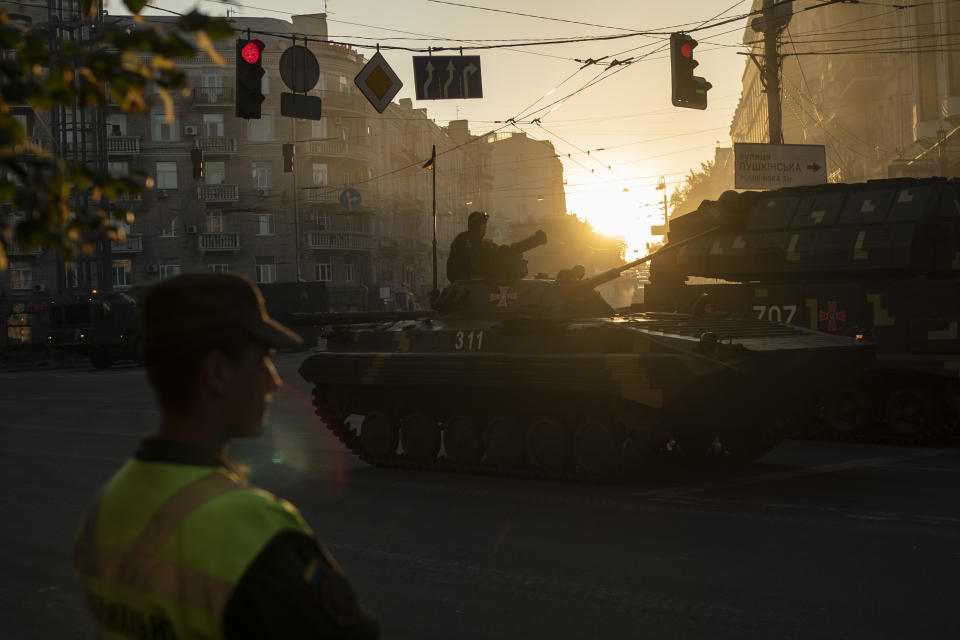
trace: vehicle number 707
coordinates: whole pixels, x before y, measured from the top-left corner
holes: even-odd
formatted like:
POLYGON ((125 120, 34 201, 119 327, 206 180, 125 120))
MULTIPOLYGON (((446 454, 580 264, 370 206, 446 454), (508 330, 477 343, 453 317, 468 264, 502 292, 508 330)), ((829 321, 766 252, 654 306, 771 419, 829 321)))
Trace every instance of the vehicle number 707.
POLYGON ((752 307, 753 311, 757 312, 759 320, 766 320, 774 322, 784 322, 787 324, 791 324, 797 309, 797 305, 772 305, 768 306, 764 305, 757 305, 752 307))
POLYGON ((466 333, 462 331, 457 331, 456 340, 454 346, 456 350, 482 350, 483 330, 475 332, 471 331, 466 333))

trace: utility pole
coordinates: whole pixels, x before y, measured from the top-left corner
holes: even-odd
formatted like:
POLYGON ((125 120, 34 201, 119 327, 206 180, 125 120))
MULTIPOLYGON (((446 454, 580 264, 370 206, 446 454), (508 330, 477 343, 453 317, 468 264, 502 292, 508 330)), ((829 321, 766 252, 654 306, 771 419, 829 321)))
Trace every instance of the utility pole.
POLYGON ((769 144, 783 144, 780 84, 779 78, 781 59, 778 49, 777 40, 781 31, 786 27, 786 21, 774 14, 779 12, 775 0, 763 0, 762 29, 764 36, 764 64, 762 70, 764 81, 764 89, 767 94, 769 133, 769 144))

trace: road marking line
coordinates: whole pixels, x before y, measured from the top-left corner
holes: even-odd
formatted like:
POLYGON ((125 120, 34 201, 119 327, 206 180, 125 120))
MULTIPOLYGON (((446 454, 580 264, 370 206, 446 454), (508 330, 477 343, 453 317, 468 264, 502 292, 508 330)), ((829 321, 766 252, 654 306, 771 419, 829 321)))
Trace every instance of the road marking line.
POLYGON ((633 493, 636 497, 670 497, 693 493, 760 484, 801 477, 820 475, 866 467, 880 466, 943 455, 949 453, 957 454, 956 448, 946 450, 924 451, 901 455, 861 459, 838 463, 796 469, 719 481, 678 486, 633 493))

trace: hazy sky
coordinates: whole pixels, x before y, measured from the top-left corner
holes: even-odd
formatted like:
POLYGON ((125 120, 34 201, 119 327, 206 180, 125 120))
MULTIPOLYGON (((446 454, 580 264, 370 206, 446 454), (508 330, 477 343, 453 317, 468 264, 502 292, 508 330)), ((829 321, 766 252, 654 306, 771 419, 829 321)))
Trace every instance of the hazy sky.
MULTIPOLYGON (((707 111, 671 107, 668 36, 640 36, 596 42, 468 52, 481 55, 484 99, 454 101, 413 101, 441 124, 456 117, 469 120, 472 133, 480 134, 502 125, 493 122, 526 115, 525 122, 539 116, 542 125, 519 124, 531 137, 551 140, 559 154, 573 154, 564 160, 568 211, 590 220, 599 231, 626 236, 633 249, 642 248, 650 222, 659 222, 662 193, 654 190, 658 176, 665 175, 670 191, 685 172, 712 158, 717 142, 729 146, 729 125, 738 99, 745 58, 737 53, 746 20, 697 33, 698 73, 713 83, 707 111), (609 77, 563 101, 557 109, 535 110, 584 87, 604 70, 599 66, 583 66, 573 60, 609 56, 619 60, 646 55, 644 61, 606 71, 609 77)), ((555 18, 550 20, 418 0, 244 0, 229 4, 205 0, 199 6, 209 14, 224 15, 229 5, 236 16, 288 18, 293 14, 327 12, 330 38, 357 44, 398 44, 417 47, 441 43, 400 39, 404 37, 440 37, 451 40, 534 39, 613 35, 636 30, 667 31, 689 29, 716 16, 735 17, 749 11, 751 1, 717 0, 595 0, 586 3, 567 0, 451 0, 459 3, 555 18)), ((381 50, 405 85, 398 97, 414 98, 412 56, 421 54, 381 50)), ((184 12, 196 5, 195 1, 157 0, 157 6, 184 12)), ((110 0, 109 12, 122 13, 119 0, 110 0)), ((373 51, 357 47, 369 57, 373 51)))

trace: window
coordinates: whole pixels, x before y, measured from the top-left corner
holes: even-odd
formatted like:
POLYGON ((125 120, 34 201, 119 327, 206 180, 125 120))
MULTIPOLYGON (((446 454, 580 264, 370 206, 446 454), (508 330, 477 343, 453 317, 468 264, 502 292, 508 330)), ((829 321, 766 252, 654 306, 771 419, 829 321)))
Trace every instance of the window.
POLYGON ((205 221, 205 229, 207 233, 223 233, 225 230, 225 221, 224 216, 221 210, 210 210, 206 212, 205 221))
POLYGON ((256 256, 256 283, 272 283, 276 281, 276 265, 274 256, 256 256))
POLYGON ((75 288, 79 287, 79 272, 77 263, 70 266, 64 265, 65 286, 68 288, 75 288))
POLYGON ((165 226, 161 228, 160 233, 160 237, 176 237, 177 233, 177 220, 178 216, 174 215, 170 220, 165 226))
POLYGON ((167 122, 165 114, 152 114, 152 136, 154 141, 178 141, 179 139, 176 117, 171 124, 167 122))
POLYGON ((203 135, 210 137, 220 137, 224 136, 224 119, 223 114, 203 114, 203 135))
POLYGON ((165 279, 173 277, 177 275, 181 272, 181 266, 178 264, 161 263, 158 267, 159 275, 161 279, 165 279))
POLYGON ((312 167, 313 171, 313 184, 316 186, 328 186, 328 172, 326 163, 313 163, 312 167))
POLYGON ((132 284, 132 261, 128 259, 124 260, 112 260, 113 284, 114 287, 121 288, 130 287, 132 284))
POLYGON ((356 272, 355 265, 351 263, 346 263, 345 265, 346 282, 354 282, 356 279, 356 272))
POLYGON ((12 289, 31 289, 33 285, 33 269, 31 263, 21 262, 11 262, 9 265, 10 280, 12 289))
POLYGON ((348 87, 347 77, 340 75, 339 78, 339 92, 346 92, 348 87))
POLYGON ((223 93, 223 81, 222 77, 219 73, 206 71, 201 74, 201 83, 202 89, 199 93, 198 97, 204 102, 213 104, 220 100, 223 93))
POLYGON ((328 216, 323 214, 316 214, 315 224, 316 222, 317 231, 326 231, 330 229, 328 216))
POLYGON ((332 281, 332 265, 329 263, 319 263, 315 265, 316 281, 328 282, 332 281))
POLYGON ((225 263, 212 263, 207 265, 208 269, 213 272, 221 273, 228 272, 230 269, 229 264, 225 263))
POLYGON ((274 235, 273 218, 273 214, 257 214, 258 228, 257 235, 274 235))
POLYGON ((125 114, 111 114, 106 118, 107 132, 107 136, 123 136, 127 135, 127 119, 125 114))
POLYGON ((156 162, 156 188, 161 189, 165 189, 176 190, 178 187, 177 172, 177 162, 156 162))
POLYGON ((252 141, 268 141, 273 140, 274 135, 273 120, 271 116, 264 115, 259 119, 252 119, 248 120, 248 139, 252 141))
POLYGON ((343 175, 343 184, 348 186, 352 184, 352 174, 349 172, 344 172, 343 175))
POLYGON ((210 185, 223 184, 225 180, 225 162, 221 161, 208 161, 204 160, 204 183, 210 185))
POLYGON ((110 161, 112 162, 108 162, 108 173, 113 177, 117 177, 126 176, 129 172, 128 167, 128 163, 124 161, 122 162, 114 162, 110 161))
POLYGON ((261 189, 269 189, 271 186, 272 166, 272 162, 252 162, 252 173, 254 188, 261 189))
POLYGON ((345 127, 341 129, 341 139, 344 141, 348 141, 349 137, 348 129, 345 127))
POLYGON ((323 119, 311 121, 311 137, 315 139, 320 139, 327 138, 327 122, 326 118, 321 118, 323 119))
POLYGON ((270 73, 265 69, 263 75, 261 79, 261 93, 265 96, 269 94, 270 82, 270 73))

